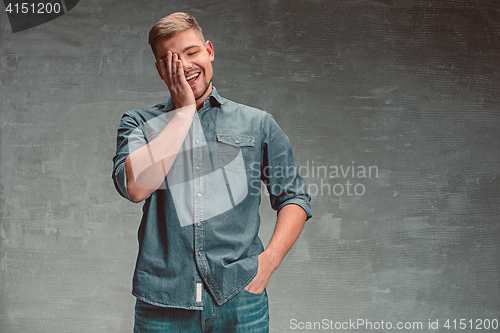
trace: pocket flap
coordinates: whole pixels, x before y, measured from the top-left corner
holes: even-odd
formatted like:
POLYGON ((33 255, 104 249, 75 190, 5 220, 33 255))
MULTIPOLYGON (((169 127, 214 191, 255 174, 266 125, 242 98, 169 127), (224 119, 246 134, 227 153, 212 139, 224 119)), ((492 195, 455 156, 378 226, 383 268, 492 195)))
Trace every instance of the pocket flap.
POLYGON ((223 143, 239 148, 240 147, 254 147, 255 145, 255 138, 251 136, 238 134, 217 134, 217 141, 223 143))

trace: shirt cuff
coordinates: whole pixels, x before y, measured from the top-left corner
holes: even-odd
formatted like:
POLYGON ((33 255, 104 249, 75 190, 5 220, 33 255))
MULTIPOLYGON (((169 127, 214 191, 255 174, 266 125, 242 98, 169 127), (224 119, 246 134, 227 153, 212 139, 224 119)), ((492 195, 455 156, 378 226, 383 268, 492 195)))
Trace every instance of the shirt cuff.
POLYGON ((113 178, 115 186, 120 195, 132 202, 134 202, 131 198, 128 193, 127 186, 127 180, 126 176, 125 163, 120 164, 122 165, 117 166, 116 170, 114 171, 113 178))
POLYGON ((280 210, 285 206, 288 204, 295 204, 301 207, 305 212, 307 216, 306 221, 310 219, 312 216, 312 214, 309 195, 301 195, 289 199, 284 202, 278 207, 277 212, 279 215, 280 210))

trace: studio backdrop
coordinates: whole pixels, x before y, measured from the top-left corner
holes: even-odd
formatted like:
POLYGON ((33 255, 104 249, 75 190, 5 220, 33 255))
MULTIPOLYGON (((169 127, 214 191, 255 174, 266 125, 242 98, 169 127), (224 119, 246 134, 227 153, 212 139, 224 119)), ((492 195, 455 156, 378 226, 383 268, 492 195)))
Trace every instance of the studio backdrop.
MULTIPOLYGON (((168 100, 168 89, 158 76, 147 40, 149 29, 163 16, 180 10, 194 14, 215 51, 213 83, 222 97, 268 111, 288 135, 311 199, 313 217, 307 222, 300 237, 269 283, 271 332, 320 331, 390 332, 413 331, 494 331, 500 318, 500 3, 496 0, 328 0, 177 1, 99 0, 27 2, 5 0, 0 17, 0 329, 2 333, 35 333, 50 332, 113 333, 132 332, 135 300, 130 291, 138 246, 137 235, 142 205, 129 202, 116 193, 111 176, 117 129, 122 114, 134 108, 149 107, 168 100), (42 6, 46 16, 34 12, 42 6)), ((270 208, 268 195, 262 191, 260 238, 267 244, 274 228, 276 213, 270 208)))

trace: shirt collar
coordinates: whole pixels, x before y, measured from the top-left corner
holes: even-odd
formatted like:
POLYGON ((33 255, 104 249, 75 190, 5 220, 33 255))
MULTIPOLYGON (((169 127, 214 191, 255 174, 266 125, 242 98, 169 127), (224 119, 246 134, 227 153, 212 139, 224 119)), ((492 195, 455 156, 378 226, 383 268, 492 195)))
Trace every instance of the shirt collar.
MULTIPOLYGON (((215 86, 212 86, 212 91, 209 97, 207 98, 210 100, 215 99, 215 100, 218 104, 222 105, 225 103, 224 102, 221 96, 219 95, 215 86)), ((169 96, 168 100, 167 101, 164 105, 164 110, 167 111, 174 109, 174 105, 171 97, 169 96)))
POLYGON ((212 92, 209 98, 213 98, 221 105, 225 104, 222 98, 218 93, 216 88, 214 87, 216 86, 212 86, 212 92))

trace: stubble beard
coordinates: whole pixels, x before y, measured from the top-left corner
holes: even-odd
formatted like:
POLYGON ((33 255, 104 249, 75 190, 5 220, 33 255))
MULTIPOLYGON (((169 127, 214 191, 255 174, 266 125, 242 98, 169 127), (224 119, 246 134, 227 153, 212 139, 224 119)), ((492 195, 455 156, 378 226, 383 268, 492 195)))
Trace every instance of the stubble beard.
POLYGON ((210 85, 212 82, 212 80, 209 81, 211 82, 206 82, 205 80, 205 88, 202 93, 198 96, 195 96, 195 99, 198 100, 203 97, 208 90, 210 86, 210 85))
POLYGON ((205 72, 204 68, 201 68, 202 72, 200 75, 204 75, 203 76, 204 87, 203 92, 202 92, 197 96, 195 96, 195 100, 197 100, 197 101, 203 97, 208 90, 212 82, 212 80, 211 78, 209 82, 206 81, 205 72))

